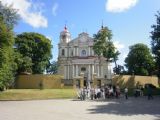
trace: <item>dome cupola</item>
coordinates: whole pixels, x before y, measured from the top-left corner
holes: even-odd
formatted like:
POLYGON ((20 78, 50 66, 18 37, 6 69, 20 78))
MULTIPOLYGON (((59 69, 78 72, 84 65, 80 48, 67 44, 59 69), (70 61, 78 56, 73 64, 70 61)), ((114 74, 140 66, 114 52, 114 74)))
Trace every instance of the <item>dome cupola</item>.
POLYGON ((62 43, 66 43, 70 42, 71 38, 70 32, 68 30, 65 24, 64 30, 60 33, 60 42, 62 43))

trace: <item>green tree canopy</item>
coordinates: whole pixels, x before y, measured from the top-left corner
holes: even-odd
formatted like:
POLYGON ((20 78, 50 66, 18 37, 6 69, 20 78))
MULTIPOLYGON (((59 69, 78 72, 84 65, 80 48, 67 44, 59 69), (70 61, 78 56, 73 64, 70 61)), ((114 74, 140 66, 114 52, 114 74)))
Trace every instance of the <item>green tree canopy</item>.
POLYGON ((154 25, 152 25, 153 32, 152 30, 151 35, 152 41, 151 42, 152 48, 152 52, 154 55, 156 62, 156 68, 158 72, 158 76, 160 79, 160 12, 157 12, 156 19, 156 24, 154 25))
POLYGON ((14 40, 13 33, 10 29, 9 31, 5 23, 1 17, 0 18, 0 90, 4 90, 2 89, 9 87, 12 82, 13 82, 14 78, 14 74, 16 67, 15 63, 14 62, 14 53, 13 46, 14 40))
POLYGON ((150 75, 154 69, 154 61, 149 48, 145 45, 141 43, 137 43, 139 44, 136 44, 132 46, 130 46, 128 55, 125 60, 126 65, 125 66, 127 67, 129 74, 135 73, 133 74, 138 75, 150 75))
POLYGON ((50 63, 47 67, 47 73, 50 74, 57 74, 58 72, 58 62, 56 61, 54 61, 50 63))
POLYGON ((16 51, 19 52, 20 55, 22 59, 19 59, 20 63, 18 66, 18 72, 32 72, 34 74, 42 74, 45 70, 47 66, 49 63, 48 61, 50 60, 52 56, 51 55, 51 47, 52 49, 51 41, 45 37, 45 36, 38 33, 32 33, 34 32, 26 33, 27 32, 17 35, 15 42, 16 44, 16 51))
POLYGON ((17 25, 18 18, 19 20, 19 15, 17 14, 17 10, 12 8, 12 5, 2 5, 1 0, 0 3, 0 16, 3 18, 4 22, 7 26, 7 28, 12 29, 13 28, 16 23, 17 25))
POLYGON ((112 41, 111 42, 112 37, 112 33, 111 30, 108 29, 108 27, 104 27, 104 29, 102 26, 102 28, 98 33, 94 35, 94 39, 95 45, 94 43, 93 49, 96 55, 97 54, 99 56, 104 56, 104 57, 108 59, 106 60, 113 60, 113 58, 118 56, 120 54, 116 54, 116 49, 112 41))

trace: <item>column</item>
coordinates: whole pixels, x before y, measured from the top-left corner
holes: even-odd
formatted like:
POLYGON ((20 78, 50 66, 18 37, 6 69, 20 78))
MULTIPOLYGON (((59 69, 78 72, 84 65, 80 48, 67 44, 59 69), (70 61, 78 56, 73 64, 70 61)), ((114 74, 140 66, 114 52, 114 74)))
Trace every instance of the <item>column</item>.
POLYGON ((64 48, 64 56, 67 57, 67 50, 68 49, 64 48))
POLYGON ((67 70, 66 72, 67 69, 66 68, 67 66, 65 64, 64 69, 64 79, 66 79, 67 75, 66 77, 67 72, 66 74, 67 70))
POLYGON ((107 65, 108 69, 108 72, 107 79, 111 79, 112 78, 111 67, 111 63, 108 63, 108 67, 107 65))
POLYGON ((68 64, 68 79, 70 79, 69 75, 70 71, 69 67, 70 67, 68 64))
POLYGON ((88 82, 87 80, 88 84, 88 88, 91 88, 90 82, 91 80, 91 68, 90 70, 91 66, 89 63, 89 67, 88 70, 89 68, 88 77, 88 82))
POLYGON ((99 65, 97 65, 97 75, 99 78, 99 65))
POLYGON ((62 49, 58 48, 58 56, 62 55, 60 53, 61 51, 60 50, 62 49))
POLYGON ((77 46, 77 56, 79 56, 79 50, 77 46))
POLYGON ((92 64, 92 74, 94 74, 94 64, 92 64))
POLYGON ((91 68, 89 63, 88 72, 88 79, 89 81, 91 79, 90 74, 91 76, 90 72, 91 74, 90 68, 91 68))
POLYGON ((88 46, 89 48, 88 56, 90 56, 90 46, 88 46))
POLYGON ((73 56, 75 56, 75 47, 73 47, 73 56))
POLYGON ((92 48, 92 56, 94 56, 94 52, 92 48))
POLYGON ((101 77, 103 78, 104 77, 103 74, 103 66, 101 66, 101 77))
POLYGON ((74 64, 71 66, 73 67, 72 70, 72 77, 73 79, 75 74, 74 71, 74 64))
POLYGON ((76 78, 78 75, 78 65, 76 65, 76 78))

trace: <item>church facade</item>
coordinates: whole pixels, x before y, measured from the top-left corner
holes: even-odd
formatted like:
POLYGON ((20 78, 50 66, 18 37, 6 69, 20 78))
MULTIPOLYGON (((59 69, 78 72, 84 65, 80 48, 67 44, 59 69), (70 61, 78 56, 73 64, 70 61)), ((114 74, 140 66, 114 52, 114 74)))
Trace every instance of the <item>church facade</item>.
POLYGON ((73 85, 76 87, 100 87, 105 84, 110 84, 111 82, 111 64, 107 62, 105 58, 101 56, 102 57, 99 57, 94 53, 93 48, 94 42, 93 38, 88 35, 88 33, 83 32, 79 34, 77 38, 73 39, 71 39, 71 35, 66 26, 65 26, 64 30, 60 33, 60 40, 58 46, 59 51, 58 56, 58 63, 59 65, 58 70, 58 74, 63 75, 64 77, 63 81, 65 85, 73 85))

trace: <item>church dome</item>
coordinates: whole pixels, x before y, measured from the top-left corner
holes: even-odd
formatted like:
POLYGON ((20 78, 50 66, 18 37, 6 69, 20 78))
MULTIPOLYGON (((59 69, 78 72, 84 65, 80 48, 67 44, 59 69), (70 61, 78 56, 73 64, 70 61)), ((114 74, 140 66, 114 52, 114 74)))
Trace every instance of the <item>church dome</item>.
POLYGON ((70 41, 71 37, 70 33, 65 25, 64 29, 60 34, 60 38, 61 42, 68 43, 70 41))
POLYGON ((70 35, 70 33, 65 25, 64 30, 59 34, 62 35, 70 35))

